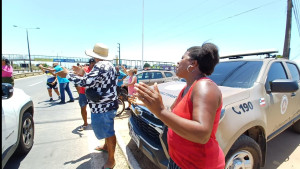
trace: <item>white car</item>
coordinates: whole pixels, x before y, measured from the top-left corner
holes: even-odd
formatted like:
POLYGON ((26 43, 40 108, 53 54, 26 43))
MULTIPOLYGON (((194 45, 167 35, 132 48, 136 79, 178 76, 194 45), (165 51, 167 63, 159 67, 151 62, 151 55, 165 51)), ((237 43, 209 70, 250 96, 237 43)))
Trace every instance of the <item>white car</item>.
MULTIPOLYGON (((148 85, 152 85, 156 82, 158 84, 173 81, 179 80, 179 79, 176 75, 174 71, 160 70, 141 70, 143 71, 139 71, 136 75, 138 82, 142 82, 148 85)), ((129 76, 127 76, 127 77, 124 81, 125 85, 128 82, 129 76)))
POLYGON ((15 152, 20 155, 24 155, 28 153, 31 149, 33 145, 34 139, 34 123, 33 118, 34 110, 33 103, 29 95, 25 94, 23 90, 17 88, 13 88, 11 84, 6 83, 2 83, 2 167, 3 169, 8 160, 15 152))

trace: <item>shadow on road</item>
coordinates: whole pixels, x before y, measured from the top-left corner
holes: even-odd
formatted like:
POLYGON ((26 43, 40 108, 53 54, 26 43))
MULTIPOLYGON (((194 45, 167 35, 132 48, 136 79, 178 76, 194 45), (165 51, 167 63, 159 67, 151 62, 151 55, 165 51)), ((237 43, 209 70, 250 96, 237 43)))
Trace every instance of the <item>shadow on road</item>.
MULTIPOLYGON (((300 136, 299 134, 294 132, 291 128, 288 128, 288 129, 267 143, 267 157, 265 166, 262 169, 278 168, 281 164, 290 160, 289 158, 294 151, 298 148, 299 148, 300 142, 300 136)), ((300 165, 300 162, 297 164, 300 165)))

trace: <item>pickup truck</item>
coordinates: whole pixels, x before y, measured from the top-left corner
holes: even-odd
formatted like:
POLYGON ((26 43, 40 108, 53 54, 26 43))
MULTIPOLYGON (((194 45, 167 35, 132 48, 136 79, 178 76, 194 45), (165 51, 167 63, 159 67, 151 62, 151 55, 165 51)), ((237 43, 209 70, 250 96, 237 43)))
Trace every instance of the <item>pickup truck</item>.
MULTIPOLYGON (((223 105, 218 130, 216 136, 225 156, 226 165, 225 169, 238 168, 259 168, 264 166, 266 158, 267 142, 289 127, 292 127, 296 132, 300 133, 300 73, 299 68, 295 62, 286 59, 274 58, 270 57, 261 59, 244 59, 243 56, 226 57, 226 60, 221 59, 220 63, 216 66, 213 74, 209 77, 218 85, 221 90, 223 98, 223 105)), ((167 167, 169 155, 166 139, 167 127, 145 107, 137 105, 131 105, 132 112, 128 122, 131 139, 136 143, 138 148, 155 164, 162 169, 167 167)), ((165 106, 170 107, 186 83, 181 81, 172 81, 174 82, 163 83, 158 85, 165 106)), ((264 54, 269 54, 272 52, 265 52, 264 54)))

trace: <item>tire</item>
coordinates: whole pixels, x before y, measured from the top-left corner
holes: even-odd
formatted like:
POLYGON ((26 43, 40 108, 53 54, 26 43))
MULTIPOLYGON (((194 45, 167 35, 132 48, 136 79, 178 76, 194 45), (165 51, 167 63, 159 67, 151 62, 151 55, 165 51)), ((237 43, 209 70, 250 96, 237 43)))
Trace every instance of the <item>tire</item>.
POLYGON ((292 128, 295 132, 300 134, 300 120, 299 120, 293 124, 292 127, 292 128))
POLYGON ((259 169, 262 159, 262 155, 261 150, 258 144, 251 138, 245 135, 242 135, 234 144, 229 151, 225 158, 226 162, 225 169, 237 169, 235 168, 242 169, 259 169))
POLYGON ((118 102, 119 107, 117 111, 116 116, 120 116, 125 109, 125 105, 124 101, 118 98, 117 100, 118 102))
POLYGON ((34 124, 32 115, 28 112, 25 112, 22 118, 21 129, 19 137, 20 137, 18 146, 17 151, 19 155, 23 155, 28 153, 31 149, 33 145, 34 139, 34 124))

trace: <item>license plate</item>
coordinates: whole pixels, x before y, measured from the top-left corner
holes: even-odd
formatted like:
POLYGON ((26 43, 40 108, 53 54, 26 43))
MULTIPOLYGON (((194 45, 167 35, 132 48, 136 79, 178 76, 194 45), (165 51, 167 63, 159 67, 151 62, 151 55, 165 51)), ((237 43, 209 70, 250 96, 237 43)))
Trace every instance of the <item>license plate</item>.
POLYGON ((140 141, 139 138, 133 130, 131 126, 130 128, 129 135, 130 135, 132 139, 137 145, 138 148, 139 146, 140 141))

